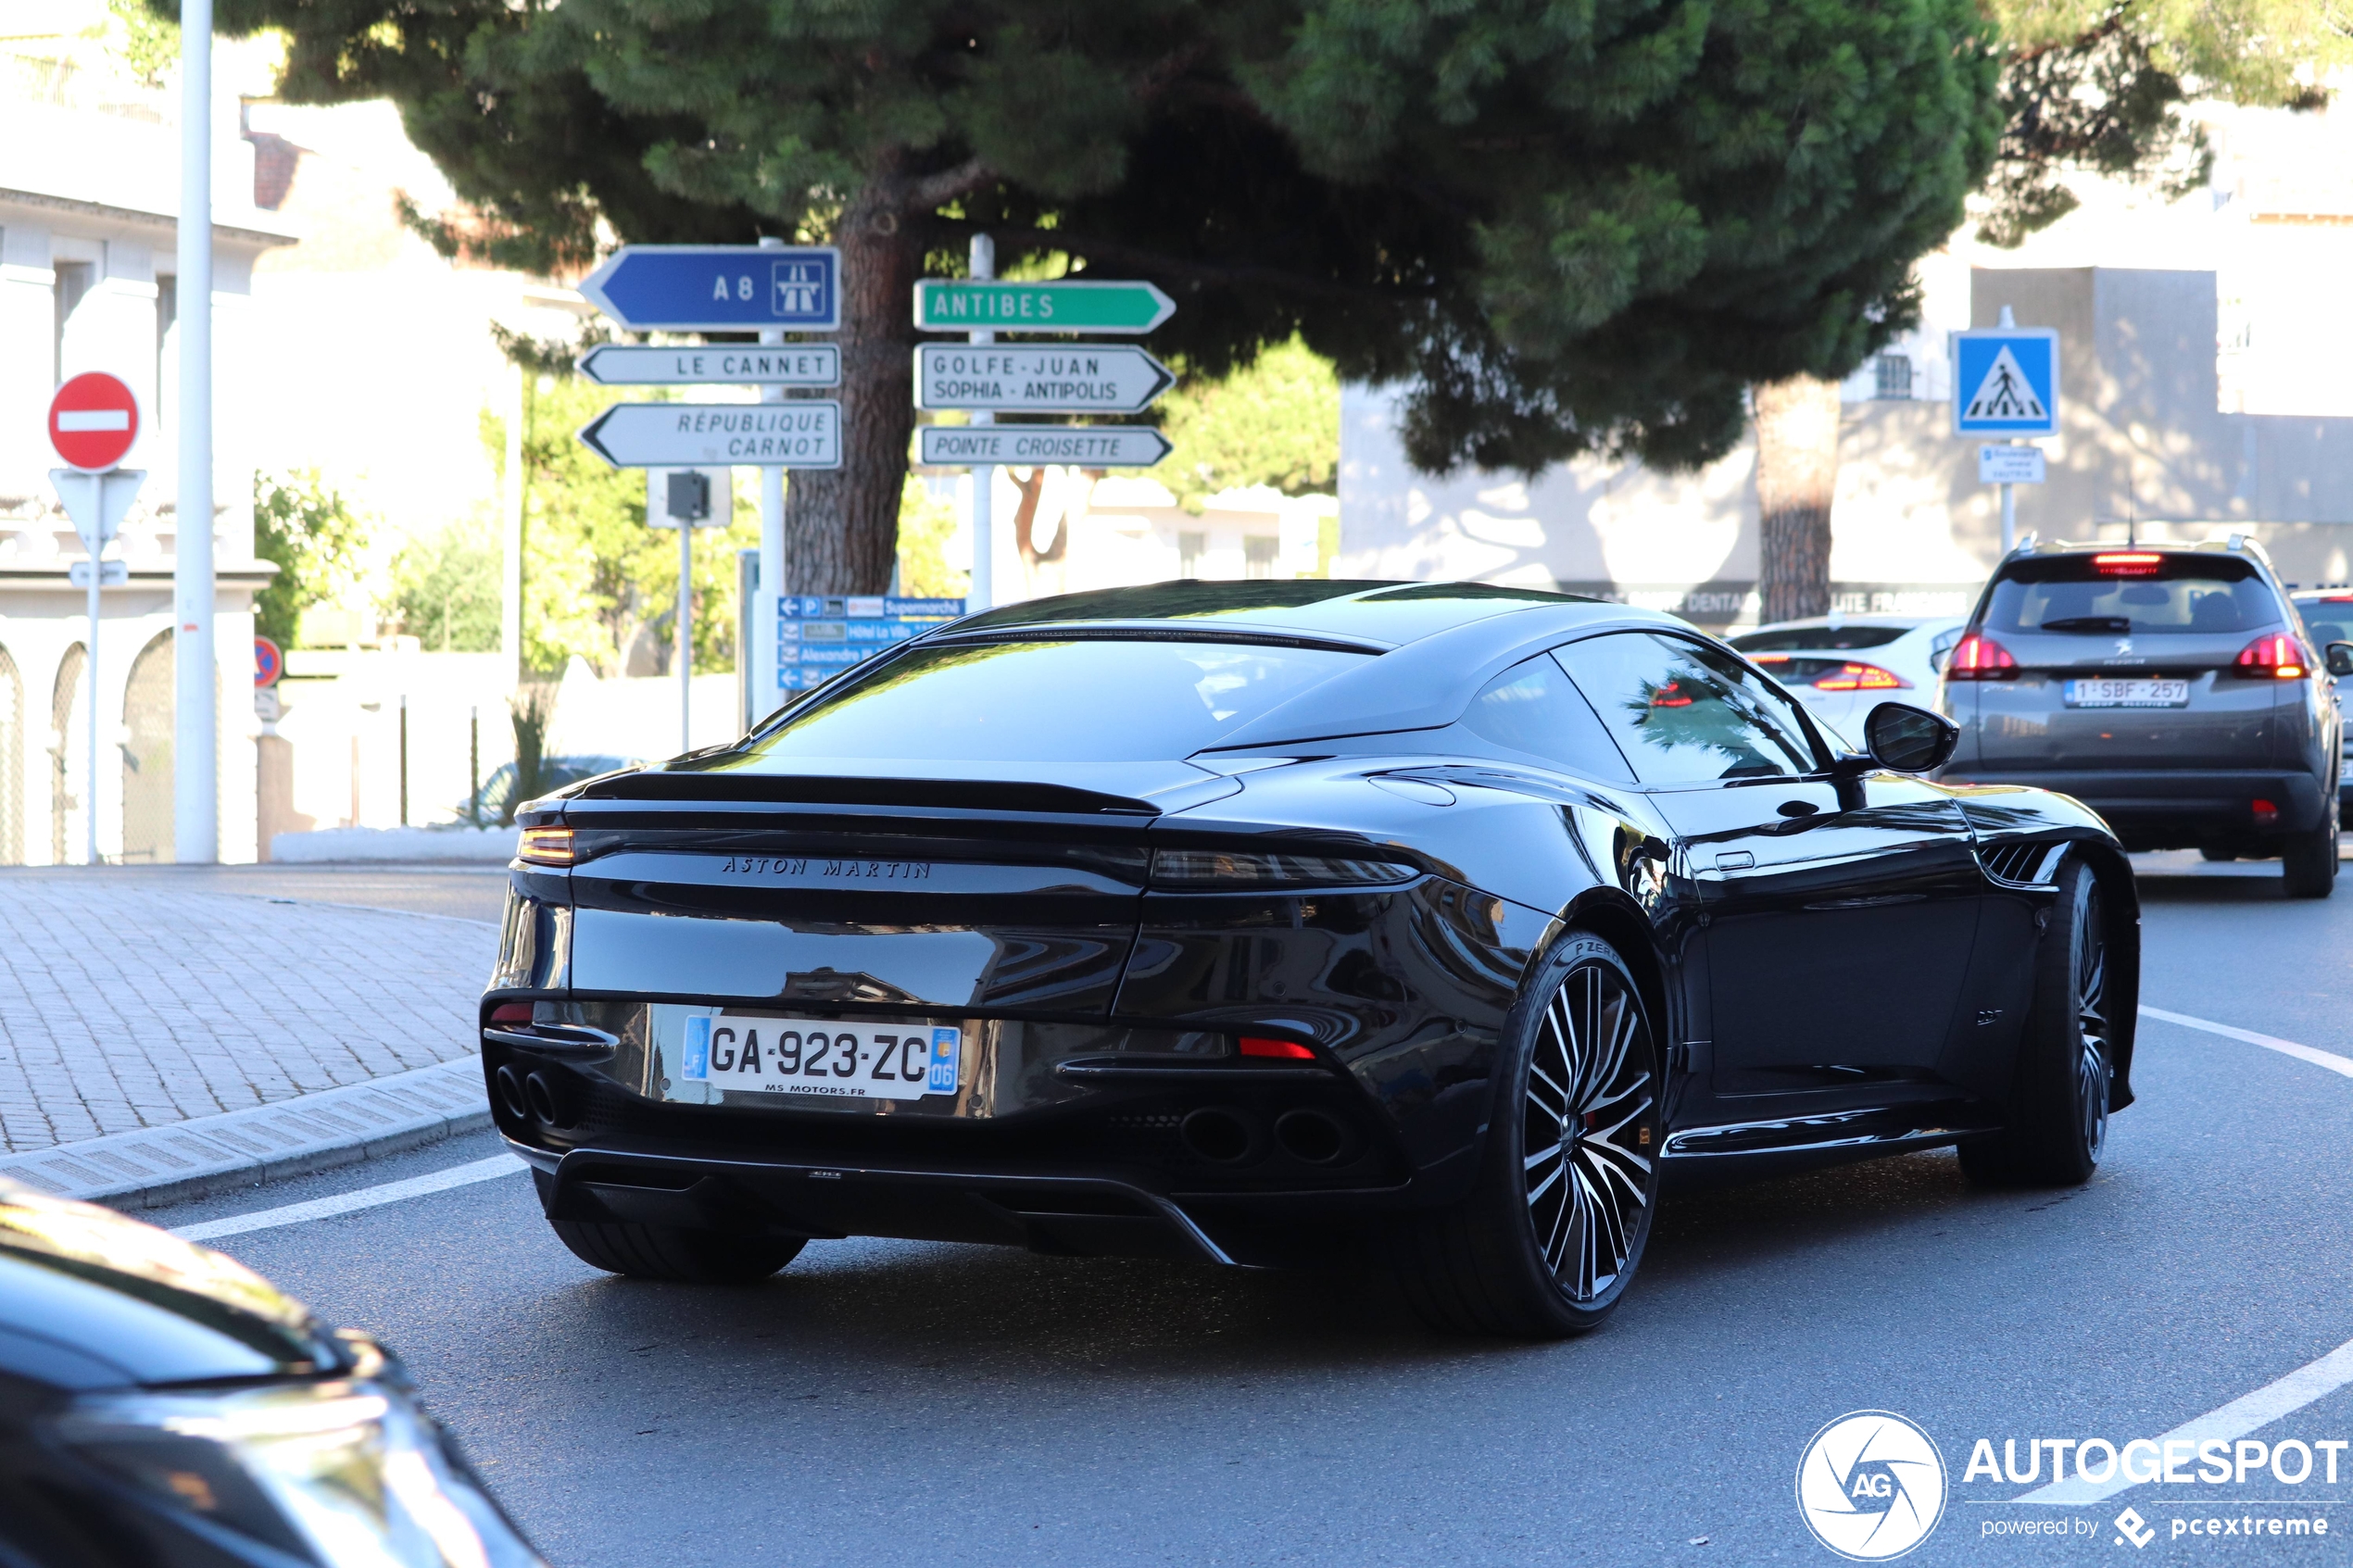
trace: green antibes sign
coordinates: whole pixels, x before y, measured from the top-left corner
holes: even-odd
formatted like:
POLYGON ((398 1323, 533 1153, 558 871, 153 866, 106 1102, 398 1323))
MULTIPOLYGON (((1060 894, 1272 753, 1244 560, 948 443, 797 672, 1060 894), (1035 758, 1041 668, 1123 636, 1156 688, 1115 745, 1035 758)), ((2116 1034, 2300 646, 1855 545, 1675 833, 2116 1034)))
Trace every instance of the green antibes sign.
POLYGON ((1143 282, 989 282, 927 280, 915 284, 914 324, 922 330, 943 331, 1075 332, 1143 333, 1158 326, 1174 314, 1175 303, 1156 286, 1143 282))

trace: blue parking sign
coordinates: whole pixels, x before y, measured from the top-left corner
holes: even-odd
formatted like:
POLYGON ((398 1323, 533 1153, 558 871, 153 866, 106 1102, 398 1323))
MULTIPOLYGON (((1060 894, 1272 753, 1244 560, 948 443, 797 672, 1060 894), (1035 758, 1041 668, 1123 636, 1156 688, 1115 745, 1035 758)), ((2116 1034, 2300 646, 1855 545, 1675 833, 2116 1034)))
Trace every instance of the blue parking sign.
POLYGON ((1954 377, 1954 432, 1963 435, 2043 436, 2057 433, 2058 419, 2057 332, 2053 329, 2003 328, 1951 333, 1954 377))

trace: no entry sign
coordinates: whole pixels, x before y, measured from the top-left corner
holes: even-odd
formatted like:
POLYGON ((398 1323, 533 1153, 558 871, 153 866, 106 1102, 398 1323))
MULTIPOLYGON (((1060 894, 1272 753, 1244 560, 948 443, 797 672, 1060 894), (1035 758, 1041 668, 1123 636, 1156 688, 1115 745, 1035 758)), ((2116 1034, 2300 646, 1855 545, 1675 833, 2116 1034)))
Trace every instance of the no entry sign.
POLYGON ((68 464, 84 471, 103 471, 115 468, 134 445, 139 430, 139 411, 133 391, 120 379, 104 372, 85 372, 65 382, 53 395, 48 413, 48 432, 54 448, 68 464))

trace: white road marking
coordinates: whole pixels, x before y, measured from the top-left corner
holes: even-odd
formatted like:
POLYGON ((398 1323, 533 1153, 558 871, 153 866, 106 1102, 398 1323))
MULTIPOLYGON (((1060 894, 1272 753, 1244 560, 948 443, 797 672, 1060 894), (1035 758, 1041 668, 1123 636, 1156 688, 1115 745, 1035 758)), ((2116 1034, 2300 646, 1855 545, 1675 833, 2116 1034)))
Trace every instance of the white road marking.
POLYGON ((2353 1079, 2353 1059, 2265 1035, 2142 1004, 2139 1010, 2142 1015, 2227 1037, 2288 1055, 2353 1079))
MULTIPOLYGON (((2348 1341, 2317 1360, 2253 1392, 2153 1438, 2160 1447, 2169 1441, 2237 1440, 2353 1383, 2353 1341, 2348 1341)), ((2145 1005, 2138 1010, 2145 1016, 2220 1035, 2285 1054, 2353 1079, 2353 1059, 2266 1035, 2145 1005)), ((2099 1502, 2145 1483, 2123 1476, 2120 1464, 2108 1482, 2091 1483, 2076 1478, 2046 1485, 2014 1500, 2025 1504, 2084 1504, 2099 1502)))
POLYGON ((502 1154, 423 1175, 303 1202, 176 1228, 172 1234, 194 1242, 308 1222, 375 1207, 492 1179, 527 1169, 524 1161, 510 1154, 502 1154))

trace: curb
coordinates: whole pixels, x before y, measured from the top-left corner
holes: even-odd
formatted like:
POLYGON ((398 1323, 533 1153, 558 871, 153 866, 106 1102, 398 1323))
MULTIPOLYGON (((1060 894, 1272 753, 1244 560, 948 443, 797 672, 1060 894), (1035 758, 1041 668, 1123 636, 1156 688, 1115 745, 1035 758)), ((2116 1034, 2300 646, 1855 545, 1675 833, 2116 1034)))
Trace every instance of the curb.
POLYGON ((469 1055, 454 1060, 258 1107, 0 1157, 0 1180, 15 1180, 47 1195, 126 1208, 150 1208, 396 1153, 487 1126, 490 1120, 479 1056, 469 1055))

